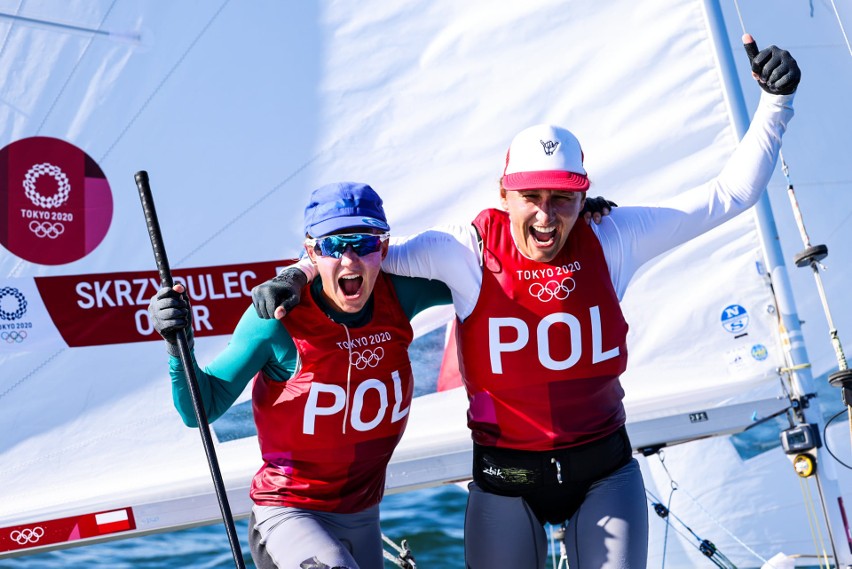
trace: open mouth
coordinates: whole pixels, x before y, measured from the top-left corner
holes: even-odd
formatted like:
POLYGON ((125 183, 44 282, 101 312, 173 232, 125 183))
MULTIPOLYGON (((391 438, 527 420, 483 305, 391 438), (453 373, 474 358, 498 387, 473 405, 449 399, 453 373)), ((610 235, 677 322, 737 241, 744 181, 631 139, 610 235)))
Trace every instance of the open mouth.
POLYGON ((556 234, 554 226, 546 227, 542 227, 530 226, 529 232, 535 242, 539 246, 548 246, 553 245, 556 234))
POLYGON ((338 279, 338 286, 346 298, 358 296, 363 283, 363 277, 356 275, 346 275, 338 279))

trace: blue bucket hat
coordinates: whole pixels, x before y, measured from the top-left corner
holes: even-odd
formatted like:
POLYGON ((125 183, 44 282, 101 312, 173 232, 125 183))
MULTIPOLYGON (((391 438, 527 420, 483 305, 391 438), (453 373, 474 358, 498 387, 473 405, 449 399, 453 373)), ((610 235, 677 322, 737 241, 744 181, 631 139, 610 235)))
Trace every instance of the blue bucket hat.
POLYGON ((304 227, 306 235, 317 238, 348 228, 376 228, 386 231, 390 230, 382 205, 382 199, 368 184, 349 182, 340 182, 323 186, 313 191, 304 213, 304 227))

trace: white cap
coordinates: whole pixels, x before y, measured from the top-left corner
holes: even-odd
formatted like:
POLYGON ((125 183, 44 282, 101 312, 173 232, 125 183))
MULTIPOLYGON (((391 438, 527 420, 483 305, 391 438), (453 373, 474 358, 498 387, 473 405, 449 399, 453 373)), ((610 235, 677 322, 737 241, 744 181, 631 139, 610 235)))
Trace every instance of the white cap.
POLYGON ((589 186, 587 174, 583 166, 583 154, 578 140, 571 132, 558 126, 542 124, 527 128, 515 136, 507 153, 502 185, 507 190, 552 189, 575 191, 586 191, 589 186))

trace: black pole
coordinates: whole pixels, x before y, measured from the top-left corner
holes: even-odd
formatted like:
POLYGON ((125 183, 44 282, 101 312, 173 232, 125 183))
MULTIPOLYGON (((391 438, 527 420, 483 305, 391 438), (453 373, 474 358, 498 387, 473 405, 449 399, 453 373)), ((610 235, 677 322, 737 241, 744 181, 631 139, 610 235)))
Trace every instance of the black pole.
MULTIPOLYGON (((210 470, 234 559, 237 569, 245 569, 240 546, 215 451, 192 362, 185 328, 177 331, 176 338, 180 359, 184 369, 196 419, 210 470)), ((153 250, 161 281, 161 287, 173 287, 173 282, 150 187, 147 172, 143 170, 136 173, 135 178, 153 250)))

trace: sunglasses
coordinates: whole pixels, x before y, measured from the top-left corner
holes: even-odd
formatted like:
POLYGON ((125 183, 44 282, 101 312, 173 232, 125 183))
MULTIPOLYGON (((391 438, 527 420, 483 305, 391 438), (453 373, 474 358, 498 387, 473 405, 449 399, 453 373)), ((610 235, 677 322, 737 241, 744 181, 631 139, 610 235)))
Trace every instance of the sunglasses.
POLYGON ((339 259, 345 252, 347 248, 351 247, 354 253, 359 256, 365 256, 380 251, 383 243, 389 239, 389 232, 379 234, 343 234, 331 235, 315 239, 309 238, 305 240, 305 244, 314 250, 317 255, 324 256, 330 256, 339 259))

